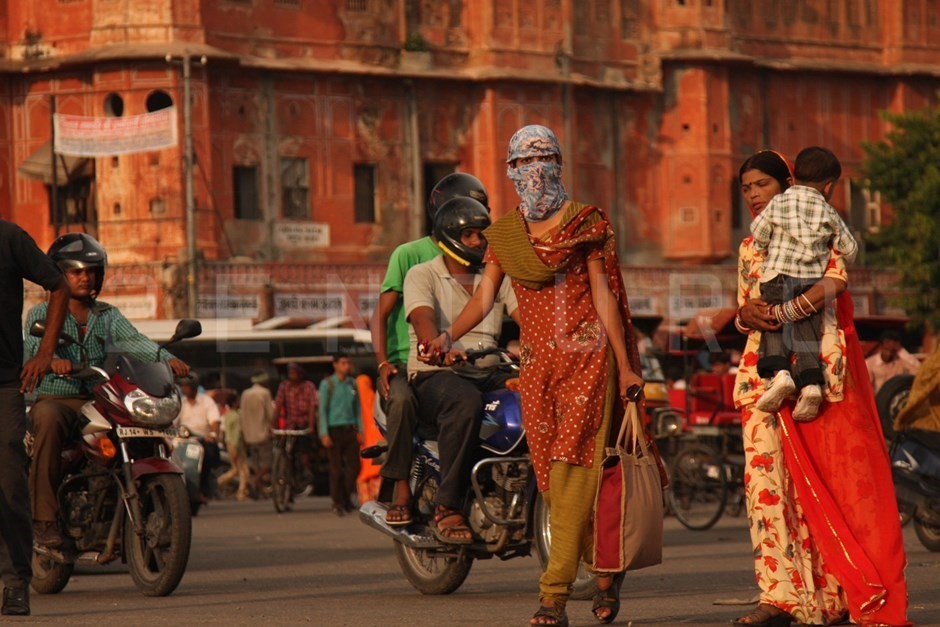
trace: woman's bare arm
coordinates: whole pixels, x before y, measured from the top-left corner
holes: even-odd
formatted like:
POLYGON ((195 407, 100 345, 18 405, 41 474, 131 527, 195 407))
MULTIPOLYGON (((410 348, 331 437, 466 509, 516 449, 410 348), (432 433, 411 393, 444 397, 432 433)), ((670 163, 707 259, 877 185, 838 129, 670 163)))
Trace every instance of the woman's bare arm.
POLYGON ((614 353, 619 375, 618 390, 621 397, 625 397, 628 388, 634 385, 643 386, 642 378, 638 374, 633 372, 629 362, 624 331, 624 326, 621 320, 620 308, 614 294, 610 289, 603 258, 588 260, 588 270, 593 303, 600 320, 607 332, 609 342, 614 353))
POLYGON ((453 342, 460 338, 479 324, 491 310, 495 301, 497 293, 505 275, 499 264, 490 263, 485 266, 482 278, 472 297, 453 323, 450 329, 445 330, 430 342, 429 349, 429 354, 444 354, 449 351, 453 342))

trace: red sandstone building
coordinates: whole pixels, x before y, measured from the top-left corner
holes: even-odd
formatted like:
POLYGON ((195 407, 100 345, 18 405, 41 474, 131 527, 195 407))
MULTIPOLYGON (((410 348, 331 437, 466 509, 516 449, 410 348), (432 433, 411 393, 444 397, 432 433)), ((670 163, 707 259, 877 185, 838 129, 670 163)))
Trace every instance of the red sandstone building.
MULTIPOLYGON (((883 219, 878 199, 853 178, 863 155, 860 142, 880 139, 886 131, 879 110, 904 111, 935 103, 940 82, 940 0, 533 0, 32 0, 5 3, 0 19, 3 85, 0 95, 0 215, 24 226, 43 247, 64 230, 86 230, 98 236, 112 255, 107 295, 144 318, 179 316, 187 310, 179 263, 186 248, 184 141, 174 148, 90 159, 57 157, 57 210, 51 210, 51 107, 58 113, 100 117, 131 116, 172 106, 182 112, 183 59, 190 63, 196 248, 201 252, 198 276, 199 314, 262 319, 277 315, 311 318, 347 314, 359 325, 374 299, 388 255, 395 246, 425 232, 425 193, 438 177, 455 169, 475 173, 489 188, 494 216, 512 207, 516 198, 505 175, 505 147, 512 133, 527 122, 553 126, 563 143, 566 185, 574 197, 607 207, 616 226, 635 310, 681 319, 700 307, 733 303, 734 255, 749 223, 737 192, 736 167, 751 151, 770 146, 793 155, 804 145, 823 144, 838 153, 847 171, 834 202, 862 238, 883 219)), ((891 288, 879 273, 860 266, 852 275, 860 313, 887 313, 891 288)))

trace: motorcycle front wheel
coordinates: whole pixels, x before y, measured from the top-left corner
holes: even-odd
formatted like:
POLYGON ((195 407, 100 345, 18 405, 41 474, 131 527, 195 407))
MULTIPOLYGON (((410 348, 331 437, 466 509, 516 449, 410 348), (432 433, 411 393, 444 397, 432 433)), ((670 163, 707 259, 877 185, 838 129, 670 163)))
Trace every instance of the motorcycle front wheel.
POLYGON ((282 448, 275 448, 272 465, 271 474, 272 499, 275 509, 279 513, 284 513, 290 510, 293 497, 293 482, 290 455, 282 448))
POLYGON ((915 513, 914 523, 916 535, 924 547, 933 552, 940 552, 940 527, 933 526, 916 519, 915 513))
MULTIPOLYGON (((547 567, 551 542, 551 532, 549 507, 539 492, 534 505, 533 520, 533 533, 535 544, 541 567, 543 570, 547 567)), ((592 599, 596 592, 596 579, 593 574, 586 570, 582 562, 579 566, 577 575, 572 587, 571 599, 578 600, 585 600, 592 599)))
POLYGON ((70 563, 62 563, 48 556, 40 554, 34 551, 32 559, 32 576, 31 585, 37 594, 55 594, 61 592, 67 584, 74 569, 74 565, 70 563))
POLYGON ((140 481, 138 488, 141 508, 143 533, 138 537, 129 519, 124 522, 124 549, 132 578, 140 591, 147 596, 166 596, 175 590, 185 572, 190 551, 192 532, 192 524, 187 493, 182 478, 176 475, 163 474, 145 476, 140 481))

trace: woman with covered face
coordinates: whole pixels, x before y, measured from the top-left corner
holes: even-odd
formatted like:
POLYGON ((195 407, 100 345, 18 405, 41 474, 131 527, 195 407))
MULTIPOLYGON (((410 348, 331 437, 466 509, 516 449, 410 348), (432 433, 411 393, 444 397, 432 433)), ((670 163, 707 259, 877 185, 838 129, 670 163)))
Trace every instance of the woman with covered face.
MULTIPOLYGON (((852 320, 852 301, 847 291, 846 263, 834 250, 824 277, 804 293, 810 302, 823 313, 820 349, 825 384, 824 401, 815 422, 794 422, 792 402, 785 402, 777 413, 762 412, 754 405, 765 389, 756 367, 761 333, 781 327, 759 294, 764 257, 749 235, 739 247, 737 328, 748 336, 735 384, 735 404, 741 408, 745 456, 745 491, 757 582, 761 590, 759 606, 731 622, 735 625, 786 627, 793 622, 818 625, 839 624, 847 618, 860 625, 907 625, 907 593, 904 575, 905 558, 889 464, 860 344, 852 320)), ((776 196, 792 185, 792 167, 778 152, 762 151, 747 158, 740 168, 739 179, 745 203, 754 217, 776 196)))
MULTIPOLYGON (((556 135, 545 126, 531 125, 518 130, 509 141, 507 174, 520 197, 520 204, 485 231, 488 243, 483 282, 452 327, 433 341, 432 351, 447 352, 451 343, 478 324, 492 307, 496 292, 505 274, 511 278, 521 311, 520 356, 521 365, 520 386, 522 414, 538 486, 551 509, 552 541, 548 565, 540 580, 540 606, 530 623, 536 625, 567 625, 566 603, 582 557, 591 567, 593 503, 611 417, 631 386, 643 384, 626 294, 623 285, 611 223, 601 209, 570 200, 561 179, 562 159, 556 135)), ((601 623, 610 623, 619 611, 619 590, 624 574, 600 574, 592 611, 601 623)))

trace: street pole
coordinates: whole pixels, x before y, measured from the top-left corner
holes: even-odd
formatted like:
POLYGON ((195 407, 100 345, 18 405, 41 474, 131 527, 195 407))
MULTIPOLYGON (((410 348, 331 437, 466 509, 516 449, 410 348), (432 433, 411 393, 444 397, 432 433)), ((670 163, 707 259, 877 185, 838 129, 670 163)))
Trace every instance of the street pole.
POLYGON ((186 228, 186 255, 187 307, 188 317, 195 318, 197 314, 196 300, 197 296, 197 280, 196 239, 194 186, 193 176, 194 172, 194 156, 192 132, 191 91, 191 56, 187 53, 182 58, 183 85, 184 156, 185 206, 186 228))
POLYGON ((50 98, 50 116, 51 128, 50 151, 51 182, 50 187, 51 219, 52 220, 55 236, 57 239, 60 233, 61 218, 59 210, 58 197, 58 180, 57 164, 55 144, 56 139, 55 130, 56 98, 54 94, 50 98))

